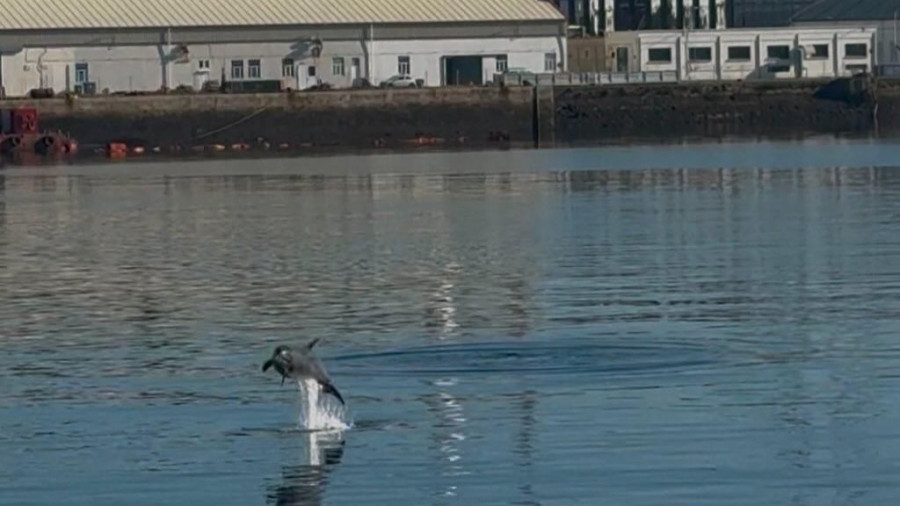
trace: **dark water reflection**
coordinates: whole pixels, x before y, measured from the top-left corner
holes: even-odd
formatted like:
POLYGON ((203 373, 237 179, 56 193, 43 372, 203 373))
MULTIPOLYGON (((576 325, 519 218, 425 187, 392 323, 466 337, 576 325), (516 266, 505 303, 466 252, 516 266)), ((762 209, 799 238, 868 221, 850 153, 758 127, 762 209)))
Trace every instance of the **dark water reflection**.
POLYGON ((893 504, 900 443, 899 373, 900 219, 900 146, 888 143, 807 141, 802 143, 641 147, 550 151, 5 169, 0 179, 0 504, 595 504, 666 505, 741 504, 893 504), (343 434, 307 434, 296 428, 297 392, 258 370, 277 342, 317 339, 333 376, 348 399, 356 426, 343 434))
POLYGON ((311 506, 323 504, 323 498, 329 482, 329 475, 340 463, 343 456, 345 442, 342 434, 326 432, 312 432, 304 434, 306 446, 305 462, 300 465, 284 466, 282 470, 282 479, 280 483, 269 488, 267 504, 275 504, 279 506, 311 506))

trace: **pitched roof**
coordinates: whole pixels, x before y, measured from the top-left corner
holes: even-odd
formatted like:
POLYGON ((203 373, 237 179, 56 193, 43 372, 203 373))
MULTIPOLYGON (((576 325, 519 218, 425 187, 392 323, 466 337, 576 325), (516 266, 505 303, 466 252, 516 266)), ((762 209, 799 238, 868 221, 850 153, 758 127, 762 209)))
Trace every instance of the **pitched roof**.
POLYGON ((798 12, 793 18, 794 22, 852 21, 877 21, 893 19, 896 13, 900 18, 900 0, 821 0, 798 12))
POLYGON ((564 21, 562 16, 550 3, 539 0, 38 0, 3 0, 0 30, 205 27, 229 26, 327 25, 479 22, 564 21))

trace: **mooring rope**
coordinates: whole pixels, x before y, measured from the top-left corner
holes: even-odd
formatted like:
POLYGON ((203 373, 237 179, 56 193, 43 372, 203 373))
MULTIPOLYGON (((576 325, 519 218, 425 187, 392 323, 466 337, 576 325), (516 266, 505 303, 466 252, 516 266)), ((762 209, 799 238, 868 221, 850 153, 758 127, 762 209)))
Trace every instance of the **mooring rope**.
POLYGON ((270 104, 264 106, 261 108, 238 120, 224 126, 194 137, 194 140, 202 139, 221 132, 231 128, 249 120, 258 115, 262 113, 272 106, 270 104))

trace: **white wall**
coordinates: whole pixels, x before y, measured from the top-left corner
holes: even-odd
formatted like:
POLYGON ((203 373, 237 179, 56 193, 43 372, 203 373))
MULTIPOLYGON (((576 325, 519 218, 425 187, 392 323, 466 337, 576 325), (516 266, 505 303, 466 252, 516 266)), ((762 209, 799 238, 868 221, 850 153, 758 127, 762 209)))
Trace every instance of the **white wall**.
POLYGON ((713 80, 718 79, 719 71, 719 67, 721 60, 719 54, 720 48, 718 42, 718 32, 703 31, 699 32, 688 33, 683 42, 685 47, 684 52, 684 64, 682 68, 684 78, 691 80, 713 80), (692 50, 697 51, 704 50, 708 50, 710 54, 710 61, 690 59, 692 50))
POLYGON ((525 68, 534 72, 545 72, 544 61, 545 53, 556 53, 557 62, 565 62, 564 45, 560 46, 556 38, 547 37, 510 40, 506 39, 463 39, 441 40, 391 41, 376 41, 373 58, 376 80, 383 80, 398 72, 398 58, 402 56, 410 56, 410 76, 419 79, 424 79, 427 86, 440 86, 443 82, 443 58, 449 56, 481 56, 486 58, 483 62, 484 82, 492 80, 496 66, 488 66, 487 58, 495 62, 496 55, 507 55, 509 68, 525 68))
POLYGON ((759 46, 758 48, 756 37, 750 34, 745 35, 720 39, 719 47, 720 55, 720 77, 724 80, 733 80, 748 79, 748 76, 754 76, 759 64, 759 46), (744 59, 744 54, 737 53, 744 53, 749 49, 749 57, 744 59), (730 56, 734 53, 734 59, 730 56))
POLYGON ((639 71, 677 71, 681 65, 680 63, 683 57, 681 53, 680 34, 673 32, 653 32, 654 36, 645 38, 641 32, 638 36, 638 42, 640 58, 639 59, 639 71), (651 61, 651 50, 667 50, 670 57, 669 61, 651 61))
POLYGON ((813 28, 841 28, 852 31, 859 31, 865 29, 876 29, 876 45, 874 53, 874 65, 900 63, 900 29, 891 19, 883 21, 850 21, 820 22, 798 23, 796 27, 813 28))
POLYGON ((686 32, 664 31, 650 31, 638 32, 641 71, 677 71, 682 80, 729 80, 771 78, 818 78, 851 75, 854 66, 871 71, 874 64, 875 30, 855 28, 810 28, 795 27, 784 29, 703 30, 686 32), (690 48, 711 48, 712 62, 689 61, 690 48), (650 49, 669 48, 673 59, 668 62, 652 62, 649 57, 650 49), (845 49, 846 44, 864 44, 867 49, 866 57, 846 57, 845 49), (787 58, 776 61, 767 58, 771 46, 788 46, 787 58), (729 58, 729 48, 740 48, 749 49, 749 58, 729 58), (814 56, 812 50, 814 45, 828 45, 828 56, 823 58, 814 56))
POLYGON ((556 53, 558 62, 566 64, 565 42, 558 37, 529 37, 516 39, 498 38, 423 40, 328 41, 323 43, 321 55, 313 59, 308 42, 203 44, 187 46, 188 56, 184 61, 175 58, 176 47, 167 45, 52 48, 27 48, 16 54, 0 54, 3 84, 8 96, 21 96, 38 87, 51 87, 59 93, 76 85, 75 70, 77 63, 87 63, 90 81, 96 83, 98 92, 156 91, 165 86, 173 89, 181 85, 196 86, 206 79, 220 80, 224 69, 226 79, 231 80, 231 62, 238 59, 244 61, 244 80, 249 80, 249 60, 261 60, 261 79, 283 79, 290 87, 303 88, 315 80, 305 78, 309 66, 315 66, 317 78, 338 87, 351 86, 351 70, 353 58, 360 59, 360 76, 376 84, 398 73, 398 56, 410 56, 412 77, 424 79, 428 86, 441 86, 444 58, 448 56, 483 56, 483 80, 490 81, 496 68, 496 55, 507 55, 509 68, 522 67, 534 72, 544 72, 545 53, 556 53), (293 58, 296 77, 284 76, 282 66, 283 58, 293 58), (334 57, 344 58, 344 75, 336 75, 332 72, 334 57))
POLYGON ((761 32, 758 39, 759 53, 759 77, 780 79, 781 78, 810 77, 822 77, 834 75, 830 73, 818 75, 812 73, 798 65, 796 40, 797 32, 783 30, 761 32), (783 46, 787 46, 788 50, 787 58, 780 60, 775 60, 769 57, 770 51, 783 46))

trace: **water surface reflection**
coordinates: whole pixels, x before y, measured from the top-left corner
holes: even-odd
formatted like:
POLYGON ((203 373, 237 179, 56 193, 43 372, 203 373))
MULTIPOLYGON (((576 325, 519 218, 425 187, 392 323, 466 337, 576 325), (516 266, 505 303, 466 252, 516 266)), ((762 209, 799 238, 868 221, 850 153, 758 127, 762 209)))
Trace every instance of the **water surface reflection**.
POLYGON ((300 464, 287 465, 282 468, 282 477, 281 482, 270 487, 266 496, 267 504, 275 504, 279 506, 314 506, 321 505, 329 484, 329 477, 340 464, 344 453, 345 442, 343 433, 338 431, 312 431, 304 433, 305 444, 303 458, 300 464))
POLYGON ((696 146, 283 160, 2 169, 0 183, 0 504, 260 503, 293 504, 560 504, 593 503, 676 506, 766 504, 893 504, 900 465, 900 349, 897 345, 900 285, 899 145, 801 143, 784 145, 696 146), (259 364, 277 343, 302 343, 321 337, 327 366, 349 401, 358 426, 339 437, 296 432, 295 395, 259 373, 259 364))

